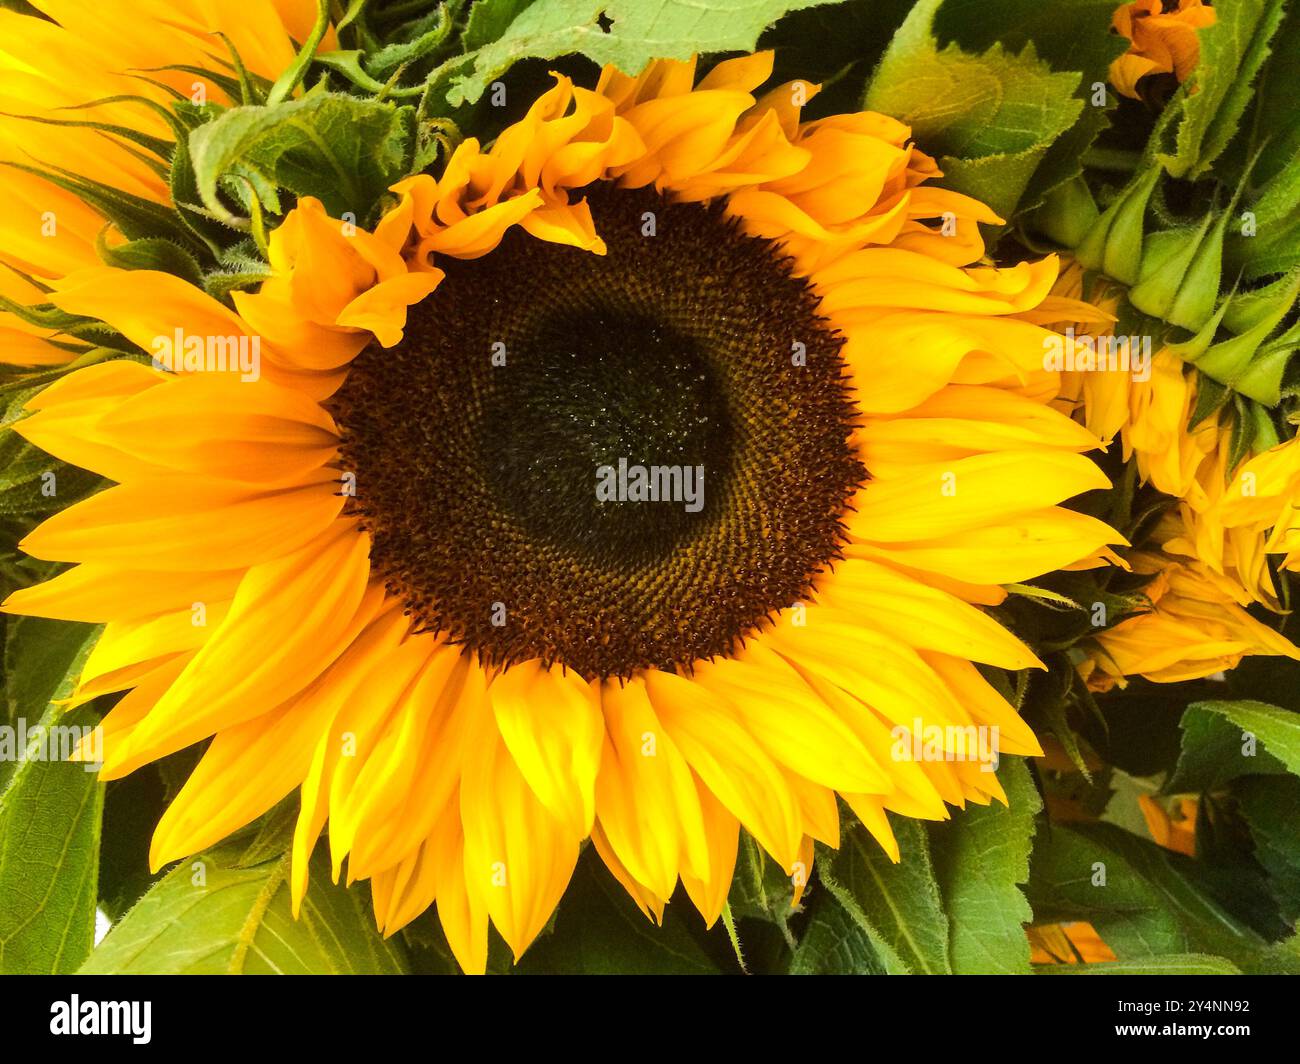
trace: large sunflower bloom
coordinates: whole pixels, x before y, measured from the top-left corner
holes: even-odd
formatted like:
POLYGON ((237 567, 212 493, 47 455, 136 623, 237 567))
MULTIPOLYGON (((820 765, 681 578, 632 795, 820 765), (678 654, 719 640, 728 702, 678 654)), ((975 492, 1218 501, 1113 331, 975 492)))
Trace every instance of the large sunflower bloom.
POLYGON ((48 451, 117 483, 43 523, 22 544, 33 556, 78 564, 5 603, 11 612, 106 623, 75 697, 128 691, 104 721, 104 776, 111 778, 211 737, 197 769, 158 825, 151 854, 155 867, 205 848, 299 790, 292 885, 296 904, 307 888, 307 858, 326 824, 335 873, 371 881, 377 920, 391 934, 433 903, 462 967, 484 970, 489 919, 518 957, 545 925, 588 838, 643 910, 659 916, 679 881, 709 923, 724 906, 742 826, 792 874, 811 860, 812 841, 839 844, 838 794, 897 860, 886 812, 941 819, 951 806, 1005 798, 990 767, 969 752, 972 729, 988 729, 1000 754, 1037 755, 1035 736, 977 667, 1032 668, 1035 655, 978 607, 1002 600, 1002 585, 1096 557, 1116 534, 1059 503, 1108 483, 1085 455, 1096 438, 1051 406, 1060 382, 1041 366, 1055 260, 1001 270, 980 265, 982 205, 927 183, 939 173, 898 122, 867 112, 802 123, 789 85, 755 97, 773 62, 766 53, 721 63, 696 83, 695 63, 657 62, 635 79, 607 69, 594 92, 562 78, 491 145, 462 143, 440 177, 419 176, 396 186, 397 203, 373 233, 355 231, 304 199, 270 238, 274 279, 228 308, 172 275, 89 268, 52 282, 57 307, 106 322, 148 352, 175 335, 261 342, 261 376, 247 380, 175 357, 169 373, 125 359, 78 370, 39 394, 18 431, 48 451), (699 504, 626 504, 623 461, 701 470, 699 504), (943 757, 913 760, 898 731, 940 742, 943 757), (617 466, 620 498, 602 502, 593 485, 617 466))

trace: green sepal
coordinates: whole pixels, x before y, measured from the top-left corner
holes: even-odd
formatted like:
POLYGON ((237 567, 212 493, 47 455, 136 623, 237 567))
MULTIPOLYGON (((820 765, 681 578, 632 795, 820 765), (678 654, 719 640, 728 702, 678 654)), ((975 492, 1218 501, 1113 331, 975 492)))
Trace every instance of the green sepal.
POLYGON ((1228 214, 1226 210, 1216 218, 1213 213, 1207 214, 1198 227, 1160 231, 1153 234, 1145 241, 1138 283, 1130 290, 1129 297, 1134 306, 1148 314, 1192 331, 1200 329, 1212 317, 1218 298, 1222 267, 1223 240, 1228 214))
POLYGON ((1145 212, 1161 172, 1158 167, 1149 167, 1140 172, 1099 217, 1075 249, 1076 258, 1087 269, 1098 271, 1124 284, 1132 285, 1137 282, 1141 267, 1145 212))
POLYGON ((1223 327, 1234 333, 1240 334, 1248 331, 1269 317, 1279 322, 1295 303, 1300 291, 1300 266, 1261 288, 1235 294, 1230 299, 1222 320, 1223 327))
POLYGON ((1229 308, 1229 301, 1225 299, 1220 303, 1213 316, 1192 336, 1185 340, 1166 344, 1166 348, 1186 362, 1192 363, 1201 357, 1210 349, 1219 330, 1222 320, 1229 308))
POLYGON ((1261 347, 1246 370, 1234 383, 1234 387, 1243 394, 1267 406, 1274 406, 1280 401, 1282 386, 1292 357, 1300 344, 1300 327, 1294 327, 1281 337, 1261 347))
MULTIPOLYGON (((376 51, 365 56, 364 68, 371 76, 387 78, 398 72, 401 68, 430 56, 448 40, 454 21, 447 7, 441 5, 426 18, 433 26, 417 36, 413 41, 393 42, 376 51)), ((474 5, 476 10, 483 5, 474 5)))
POLYGON ((221 270, 208 273, 202 278, 201 285, 206 293, 224 303, 228 303, 231 292, 244 290, 264 282, 273 275, 264 265, 258 268, 250 268, 243 270, 221 270))
POLYGON ((1079 246, 1099 220, 1101 214, 1083 176, 1078 175, 1049 192, 1044 203, 1031 214, 1030 223, 1033 229, 1063 247, 1072 248, 1079 246))
POLYGON ((151 270, 170 273, 196 285, 201 283, 202 271, 194 255, 180 245, 165 238, 144 238, 127 242, 115 247, 107 245, 105 231, 101 230, 96 239, 96 250, 102 260, 111 267, 128 270, 151 270))
POLYGON ((1222 409, 1233 394, 1228 387, 1208 376, 1200 375, 1197 384, 1196 401, 1188 422, 1188 431, 1195 429, 1199 424, 1222 409))
POLYGON ((1300 272, 1291 280, 1291 299, 1268 299, 1269 312, 1245 332, 1212 345, 1192 360, 1201 372, 1268 406, 1273 406, 1280 400, 1281 386, 1289 358, 1297 343, 1285 334, 1268 343, 1269 336, 1289 312, 1296 293, 1300 291, 1300 272))
POLYGON ((363 67, 361 61, 365 53, 359 50, 341 50, 317 55, 314 61, 340 74, 355 86, 373 94, 378 98, 406 99, 421 96, 425 93, 425 85, 407 86, 396 85, 392 80, 381 81, 368 74, 363 67))
POLYGON ((266 105, 275 106, 289 99, 293 92, 303 80, 315 54, 329 27, 330 11, 330 0, 317 0, 317 17, 307 39, 291 64, 280 75, 270 89, 265 98, 266 105))
MULTIPOLYGON (((238 77, 212 70, 211 68, 187 64, 170 64, 151 68, 140 68, 139 73, 153 73, 176 72, 187 73, 213 81, 230 99, 241 99, 243 94, 243 88, 238 77)), ((189 99, 183 93, 175 92, 178 99, 189 99)), ((257 77, 257 81, 265 83, 269 88, 269 82, 257 77)))
POLYGON ((8 117, 50 125, 79 128, 89 128, 111 136, 121 138, 147 150, 163 160, 168 158, 173 147, 173 142, 124 126, 87 120, 60 119, 41 116, 4 113, 4 117, 8 117))
POLYGON ((214 36, 218 37, 225 45, 231 56, 231 65, 235 72, 240 88, 239 100, 245 105, 264 103, 265 91, 260 89, 244 63, 235 45, 226 33, 219 31, 214 31, 214 36))
POLYGON ((166 206, 62 169, 53 169, 5 161, 0 164, 34 174, 71 193, 96 210, 119 228, 128 239, 151 237, 166 237, 183 246, 195 247, 195 239, 179 221, 174 211, 166 206))
POLYGON ((1255 450, 1254 446, 1259 425, 1248 409, 1248 403, 1239 395, 1235 395, 1233 402, 1235 416, 1233 420, 1227 469, 1235 470, 1239 464, 1255 450))

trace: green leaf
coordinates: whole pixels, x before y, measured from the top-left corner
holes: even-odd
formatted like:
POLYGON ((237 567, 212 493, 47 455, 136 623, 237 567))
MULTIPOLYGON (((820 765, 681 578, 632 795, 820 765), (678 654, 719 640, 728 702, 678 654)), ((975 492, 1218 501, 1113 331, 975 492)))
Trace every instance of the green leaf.
POLYGON ((478 0, 471 7, 461 39, 465 51, 475 51, 504 37, 512 22, 537 0, 478 0))
MULTIPOLYGON (((1051 194, 1068 186, 1077 179, 1082 181, 1083 159, 1096 140, 1110 125, 1110 113, 1107 109, 1088 105, 1084 109, 1078 121, 1051 144, 1027 185, 1018 206, 1018 210, 1027 211, 1043 204, 1051 194)), ((1098 211, 1090 196, 1086 202, 1086 214, 1076 221, 1076 226, 1080 227, 1093 220, 1098 211)), ((1074 237, 1074 243, 1083 236, 1081 232, 1074 237)))
POLYGON ((936 36, 942 42, 955 41, 964 51, 979 54, 998 44, 1010 52, 1019 52, 1032 43, 1038 57, 1055 71, 1079 71, 1082 76, 1076 95, 1086 102, 1079 119, 1050 146, 1028 184, 1018 209, 1030 210, 1082 173, 1084 155, 1110 124, 1110 109, 1092 103, 1099 84, 1104 92, 1111 62, 1126 51, 1128 41, 1110 31, 1114 0, 1059 0, 1047 5, 1038 0, 1001 0, 994 6, 983 0, 945 0, 934 21, 936 36))
POLYGON ((1195 703, 1187 708, 1182 721, 1182 748, 1176 771, 1164 789, 1169 794, 1212 791, 1241 776, 1286 772, 1300 776, 1300 714, 1264 703, 1245 701, 1230 702, 1208 701, 1195 703))
POLYGON ((1156 155, 1171 175, 1178 177, 1196 178, 1204 174, 1234 136, 1254 90, 1253 82, 1269 53, 1269 42, 1281 23, 1284 0, 1235 0, 1231 3, 1215 5, 1216 23, 1199 31, 1200 53, 1198 65, 1169 106, 1176 128, 1173 151, 1156 155))
POLYGON ((1293 2, 1288 4, 1282 25, 1270 43, 1272 52, 1257 79, 1255 98, 1243 127, 1250 130, 1250 138, 1242 137, 1236 147, 1247 155, 1259 150, 1259 155, 1250 171, 1251 181, 1267 183, 1300 155, 1300 108, 1296 107, 1294 88, 1300 78, 1300 8, 1293 2))
MULTIPOLYGON (((447 96, 451 106, 478 101, 492 82, 520 60, 532 58, 549 59, 580 53, 598 64, 611 63, 626 73, 636 75, 654 58, 686 59, 697 53, 753 50, 762 31, 787 12, 818 6, 832 0, 712 0, 707 4, 692 0, 545 0, 524 6, 495 39, 454 62, 457 69, 447 96)), ((499 28, 509 8, 521 5, 495 4, 500 10, 478 23, 472 42, 499 28)))
POLYGON ((832 895, 822 890, 811 905, 809 922, 791 960, 789 974, 799 975, 818 974, 885 974, 885 970, 877 958, 867 932, 832 895))
POLYGON ((21 518, 30 527, 28 519, 60 510, 84 497, 104 482, 101 478, 86 470, 59 461, 10 430, 12 425, 26 415, 25 407, 28 401, 40 391, 69 372, 121 355, 107 348, 87 350, 68 364, 29 373, 23 372, 6 379, 0 379, 0 518, 21 518))
POLYGON ((1238 780, 1232 788, 1240 813, 1247 825, 1255 847, 1255 857, 1268 873, 1268 889, 1278 905, 1281 917, 1290 926, 1300 920, 1300 834, 1295 829, 1300 820, 1300 778, 1285 777, 1249 777, 1238 780))
POLYGON ((98 724, 97 714, 88 706, 67 713, 52 702, 67 697, 99 630, 94 627, 25 617, 10 623, 5 649, 6 694, 14 720, 28 728, 27 760, 15 762, 8 756, 0 802, 0 974, 55 974, 75 971, 91 950, 94 939, 100 819, 103 791, 93 771, 65 758, 83 731, 98 724))
POLYGON ((153 883, 148 858, 151 836, 165 808, 166 796, 158 769, 150 764, 121 779, 110 781, 105 785, 99 868, 99 907, 111 921, 118 921, 153 883))
POLYGON ((945 0, 934 20, 936 36, 941 40, 954 40, 967 51, 982 51, 999 42, 1008 49, 1017 50, 1032 42, 1039 57, 1056 70, 1082 72, 1086 90, 1090 90, 1092 82, 1107 80, 1109 64, 1127 50, 1128 41, 1111 31, 1111 19, 1117 4, 1112 0, 1054 0, 1049 5, 1037 0, 999 0, 995 5, 983 0, 945 0))
POLYGON ((1009 218, 1052 142, 1074 124, 1084 105, 1073 94, 1081 79, 1077 73, 1055 73, 1036 56, 1032 43, 1015 55, 998 43, 981 55, 968 54, 955 44, 940 49, 933 33, 933 20, 942 0, 920 0, 892 41, 872 79, 865 98, 865 108, 890 114, 911 126, 917 142, 929 153, 938 155, 946 185, 982 200, 1005 218, 1009 218))
POLYGON ((90 493, 92 489, 103 482, 98 476, 85 470, 58 461, 13 433, 4 431, 0 437, 0 517, 27 517, 46 514, 61 510, 90 493))
POLYGON ((891 816, 890 823, 900 845, 901 861, 895 865, 861 826, 855 825, 845 832, 840 850, 819 855, 818 866, 822 883, 857 924, 867 935, 884 970, 890 974, 950 974, 949 925, 931 861, 924 829, 914 820, 891 816))
POLYGON ((286 797, 251 826, 254 830, 251 837, 236 863, 239 868, 252 867, 284 855, 290 850, 300 809, 297 794, 286 797))
MULTIPOLYGON (((30 617, 14 617, 9 620, 9 641, 5 648, 4 673, 6 680, 5 694, 9 719, 14 722, 21 716, 33 721, 43 718, 52 702, 68 697, 99 631, 95 626, 30 617)), ((0 787, 5 786, 13 767, 0 759, 0 787)))
POLYGON ((730 909, 736 918, 761 920, 777 926, 789 938, 788 922, 795 911, 792 907, 794 888, 791 878, 769 857, 748 833, 743 833, 740 840, 735 872, 728 898, 730 909))
POLYGON ((801 112, 802 119, 809 120, 858 110, 867 78, 909 12, 914 0, 854 0, 790 13, 762 35, 757 47, 775 51, 772 84, 785 84, 799 79, 823 86, 801 112))
POLYGON ((1050 975, 1240 975, 1240 969, 1225 958, 1204 954, 1189 953, 1148 957, 1134 960, 1077 964, 1040 965, 1036 970, 1037 974, 1050 975))
POLYGON ((949 821, 931 826, 930 839, 936 875, 950 924, 949 945, 953 972, 960 974, 1021 974, 1029 972, 1029 945, 1023 927, 1033 916, 1019 886, 1027 881, 1036 814, 1043 807, 1026 763, 1018 759, 1006 760, 999 775, 1010 805, 971 806, 949 821))
POLYGON ((1300 935, 1293 935, 1284 941, 1274 945, 1266 951, 1246 970, 1251 973, 1266 974, 1300 974, 1300 935))
POLYGON ((236 107, 190 133, 189 156, 200 197, 207 208, 227 222, 236 221, 218 197, 219 185, 241 178, 251 183, 267 211, 282 212, 276 189, 286 189, 298 196, 316 196, 334 218, 350 212, 363 224, 371 218, 388 187, 405 176, 415 143, 414 110, 344 95, 321 93, 271 107, 236 107))
POLYGON ((719 967, 686 929, 686 920, 700 921, 690 908, 681 912, 676 904, 667 906, 663 927, 656 927, 636 906, 602 866, 590 848, 578 866, 561 903, 552 931, 540 938, 526 951, 516 970, 521 974, 718 974, 719 967))
POLYGON ((1145 959, 1175 954, 1202 953, 1223 957, 1244 970, 1273 970, 1280 962, 1276 948, 1220 906, 1200 887, 1194 862, 1109 824, 1083 824, 1071 827, 1055 825, 1038 840, 1032 859, 1028 893, 1036 922, 1089 921, 1120 960, 1145 959))
POLYGON ((80 971, 87 974, 405 974, 408 963, 399 942, 378 935, 366 890, 359 887, 347 888, 331 883, 327 854, 322 847, 312 859, 312 881, 298 921, 291 916, 287 856, 245 869, 236 866, 243 848, 229 845, 181 862, 147 893, 107 935, 80 971))
POLYGON ((1249 210, 1254 216, 1254 226, 1248 229, 1239 223, 1230 229, 1226 253, 1228 264, 1241 268, 1248 280, 1292 270, 1300 261, 1300 147, 1297 152, 1280 170, 1253 192, 1248 203, 1249 210))
MULTIPOLYGON (((446 939, 434 907, 426 910, 400 932, 410 956, 412 974, 423 975, 456 975, 462 972, 446 939)), ((493 974, 492 956, 489 948, 488 974, 493 974)))

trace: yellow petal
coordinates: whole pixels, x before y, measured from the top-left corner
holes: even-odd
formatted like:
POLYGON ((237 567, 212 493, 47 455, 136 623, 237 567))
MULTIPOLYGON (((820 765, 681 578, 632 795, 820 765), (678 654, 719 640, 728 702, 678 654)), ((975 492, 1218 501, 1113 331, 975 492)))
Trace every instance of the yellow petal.
POLYGON ((708 875, 701 878, 686 872, 680 877, 689 897, 704 919, 706 927, 712 928, 725 907, 733 878, 738 849, 739 822, 697 777, 696 781, 700 805, 703 812, 708 852, 708 875))
POLYGON ((310 684, 344 651, 368 618, 359 612, 369 577, 369 538, 345 528, 325 542, 313 544, 299 553, 251 569, 239 587, 227 617, 132 738, 132 760, 151 761, 224 729, 266 713, 310 684))
POLYGON ((651 669, 644 677, 655 713, 702 782, 718 799, 779 862, 787 866, 796 856, 802 833, 798 809, 779 769, 716 694, 687 678, 651 669))
POLYGON ((601 757, 604 730, 594 687, 566 669, 543 667, 538 660, 507 667, 492 681, 488 694, 500 734, 522 774, 545 807, 578 839, 588 836, 595 814, 595 785, 601 757))
POLYGON ((690 768, 655 714, 643 683, 635 678, 624 684, 608 681, 600 689, 606 734, 596 792, 596 807, 604 837, 630 875, 658 898, 670 898, 684 861, 702 877, 708 877, 708 853, 701 810, 690 768))
POLYGON ((761 641, 751 643, 737 658, 713 660, 696 667, 693 681, 720 696, 742 727, 755 738, 774 761, 827 788, 857 791, 872 791, 883 784, 884 774, 849 728, 781 657, 762 646, 761 641))
POLYGON ((472 906, 481 905, 518 959, 547 923, 570 878, 578 856, 578 839, 569 825, 556 820, 538 800, 507 750, 491 716, 484 712, 471 730, 460 798, 461 817, 465 835, 465 885, 472 906))
POLYGON ((327 470, 307 487, 257 493, 230 483, 172 473, 113 487, 49 518, 19 544, 27 554, 51 560, 94 562, 130 566, 138 564, 143 550, 154 569, 182 572, 249 567, 283 557, 323 534, 335 521, 345 501, 337 492, 337 473, 327 470))

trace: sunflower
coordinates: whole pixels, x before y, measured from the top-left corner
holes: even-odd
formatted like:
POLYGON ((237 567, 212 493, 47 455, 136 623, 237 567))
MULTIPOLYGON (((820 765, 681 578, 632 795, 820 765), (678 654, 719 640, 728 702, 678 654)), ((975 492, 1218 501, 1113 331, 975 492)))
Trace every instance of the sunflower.
MULTIPOLYGON (((1157 525, 1150 542, 1126 559, 1136 574, 1149 578, 1143 590, 1147 607, 1097 635, 1093 650, 1079 665, 1092 688, 1102 691, 1135 674, 1162 683, 1209 676, 1232 667, 1247 655, 1300 655, 1298 647, 1246 611, 1254 603, 1281 610, 1269 556, 1290 549, 1290 500, 1300 488, 1300 470, 1292 471, 1300 452, 1293 440, 1232 463, 1232 426, 1214 412, 1194 423, 1200 375, 1170 346, 1157 350, 1144 373, 1075 369, 1061 373, 1060 407, 1073 413, 1108 446, 1118 442, 1124 461, 1135 463, 1138 480, 1177 500, 1176 508, 1157 525)), ((1104 337, 1123 304, 1122 288, 1099 277, 1087 277, 1077 262, 1069 261, 1062 271, 1054 291, 1071 301, 1087 294, 1091 315, 1070 325, 1079 339, 1104 337)))
POLYGON ((1198 559, 1178 556, 1169 543, 1187 544, 1187 535, 1175 516, 1163 520, 1152 549, 1132 553, 1128 559, 1135 573, 1151 578, 1142 590, 1150 607, 1097 634, 1098 651, 1086 660, 1081 668, 1091 687, 1102 691, 1134 674, 1158 682, 1176 682, 1209 676, 1235 667, 1246 655, 1280 655, 1300 660, 1300 648, 1246 611, 1251 599, 1235 581, 1217 573, 1198 559))
POLYGON ((1151 75, 1172 74, 1180 84, 1190 75, 1198 63, 1200 53, 1199 30, 1214 25, 1217 17, 1214 8, 1198 0, 1137 0, 1117 7, 1112 19, 1112 30, 1131 41, 1129 50, 1110 65, 1110 81, 1119 93, 1135 99, 1139 99, 1138 81, 1151 75))
MULTIPOLYGON (((105 476, 114 485, 43 522, 21 545, 31 556, 75 565, 6 601, 8 612, 105 624, 74 699, 124 692, 103 723, 103 777, 112 779, 204 740, 207 748, 153 836, 154 869, 205 848, 299 792, 291 881, 295 907, 308 889, 308 858, 326 827, 335 877, 370 881, 377 922, 390 935, 433 904, 463 969, 484 970, 490 921, 518 957, 546 925, 587 839, 645 913, 658 919, 679 883, 710 925, 724 908, 742 826, 792 876, 806 875, 814 843, 839 844, 838 794, 896 861, 899 853, 886 813, 940 820, 954 806, 1006 798, 970 736, 987 732, 997 755, 1037 755, 1036 738, 985 673, 1038 666, 1034 653, 986 612, 1009 584, 1098 559, 1120 538, 1103 523, 1059 504, 1109 483, 1087 455, 1097 438, 1052 406, 1060 381, 1043 366, 1047 321, 1064 317, 1053 258, 1002 269, 986 265, 978 223, 998 220, 981 203, 931 184, 941 174, 897 120, 866 112, 802 122, 803 82, 757 92, 773 72, 771 54, 725 60, 697 79, 696 62, 656 61, 634 78, 607 67, 593 89, 562 76, 489 145, 467 138, 441 169, 396 184, 391 207, 369 232, 303 197, 269 236, 270 279, 227 305, 173 274, 48 261, 39 288, 60 311, 105 323, 162 365, 123 358, 76 369, 37 395, 17 431, 51 454, 105 476)), ((64 34, 99 71, 95 20, 76 5, 41 1, 63 28, 5 13, 6 38, 38 57, 40 34, 64 34)), ((304 4, 195 4, 201 8, 288 25, 304 4)), ((93 172, 106 183, 120 173, 114 158, 93 172)))
MULTIPOLYGON (((1134 461, 1139 480, 1178 501, 1179 532, 1164 539, 1160 548, 1205 567, 1234 586, 1230 598, 1252 601, 1277 611, 1281 605, 1269 555, 1284 554, 1282 568, 1293 568, 1293 500, 1300 499, 1300 447, 1293 439, 1277 444, 1275 430, 1261 425, 1249 450, 1234 457, 1232 421, 1214 411, 1197 418, 1200 375, 1172 346, 1156 349, 1144 373, 1072 369, 1061 374, 1060 408, 1070 411, 1107 445, 1118 441, 1124 462, 1134 461)), ((1088 276, 1078 262, 1070 259, 1062 270, 1054 291, 1071 301, 1086 298, 1094 313, 1070 325, 1078 338, 1107 336, 1124 299, 1122 287, 1100 277, 1088 276)))

